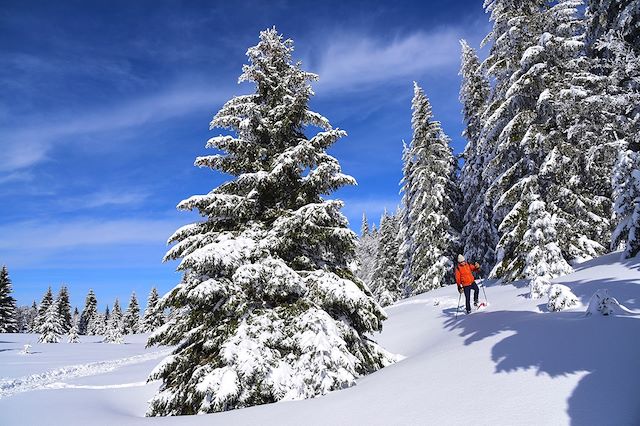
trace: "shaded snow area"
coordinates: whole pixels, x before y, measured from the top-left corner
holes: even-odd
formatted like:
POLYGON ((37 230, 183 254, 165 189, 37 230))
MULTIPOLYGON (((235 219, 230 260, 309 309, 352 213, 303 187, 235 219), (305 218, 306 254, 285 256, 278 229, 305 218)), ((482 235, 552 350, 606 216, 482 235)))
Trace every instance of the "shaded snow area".
POLYGON ((158 382, 146 384, 146 377, 167 353, 167 348, 144 348, 145 335, 125 336, 125 345, 102 344, 99 337, 83 336, 80 344, 38 344, 35 335, 0 334, 0 421, 1 425, 80 424, 103 425, 224 425, 406 425, 442 424, 453 425, 528 425, 532 424, 615 425, 639 425, 640 419, 640 260, 619 261, 619 254, 615 253, 577 266, 575 273, 553 281, 567 286, 578 299, 578 304, 560 312, 549 312, 546 297, 530 300, 528 284, 501 286, 487 284, 488 307, 481 311, 454 319, 458 295, 454 285, 406 299, 386 308, 389 318, 385 323, 383 334, 374 337, 387 349, 405 357, 402 361, 359 380, 357 386, 311 400, 283 402, 218 414, 164 418, 143 418, 148 402, 159 386, 158 382), (608 289, 608 294, 627 309, 608 316, 584 314, 591 297, 599 289, 608 289), (20 354, 26 342, 32 343, 31 354, 20 354))

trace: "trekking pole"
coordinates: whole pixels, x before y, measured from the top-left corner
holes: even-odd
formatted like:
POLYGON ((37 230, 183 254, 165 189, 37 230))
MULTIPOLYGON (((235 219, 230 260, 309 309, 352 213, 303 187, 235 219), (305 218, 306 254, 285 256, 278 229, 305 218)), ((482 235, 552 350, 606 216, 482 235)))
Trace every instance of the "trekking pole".
POLYGON ((459 311, 461 296, 462 293, 459 292, 459 297, 458 301, 457 306, 455 317, 456 320, 457 318, 457 314, 458 316, 459 311))

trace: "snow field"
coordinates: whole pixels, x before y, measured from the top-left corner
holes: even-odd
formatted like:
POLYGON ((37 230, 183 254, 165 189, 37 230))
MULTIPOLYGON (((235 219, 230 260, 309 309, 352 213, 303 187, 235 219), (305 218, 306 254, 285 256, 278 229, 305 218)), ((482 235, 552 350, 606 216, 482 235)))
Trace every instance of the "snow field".
POLYGON ((637 403, 640 349, 640 315, 584 316, 584 309, 595 289, 604 288, 623 305, 635 312, 640 312, 640 264, 638 260, 619 261, 618 252, 578 266, 576 272, 553 281, 567 286, 580 300, 580 306, 562 312, 547 312, 546 299, 530 299, 526 283, 505 286, 489 285, 486 290, 489 304, 485 311, 454 319, 458 293, 453 285, 406 299, 387 308, 388 319, 381 334, 373 337, 387 350, 404 356, 404 360, 358 380, 357 386, 310 400, 283 402, 210 415, 161 418, 144 418, 148 400, 154 395, 159 382, 143 384, 164 348, 144 349, 144 335, 125 336, 125 346, 94 343, 34 345, 32 355, 19 355, 22 341, 35 336, 2 334, 0 347, 0 370, 6 382, 8 365, 32 368, 43 377, 51 377, 46 371, 62 371, 59 358, 66 353, 74 365, 95 363, 98 356, 111 368, 87 368, 91 375, 53 377, 0 399, 0 424, 181 425, 251 424, 270 425, 410 425, 438 424, 457 425, 529 425, 533 424, 576 425, 640 425, 640 407, 637 403), (99 352, 114 349, 107 355, 99 352))

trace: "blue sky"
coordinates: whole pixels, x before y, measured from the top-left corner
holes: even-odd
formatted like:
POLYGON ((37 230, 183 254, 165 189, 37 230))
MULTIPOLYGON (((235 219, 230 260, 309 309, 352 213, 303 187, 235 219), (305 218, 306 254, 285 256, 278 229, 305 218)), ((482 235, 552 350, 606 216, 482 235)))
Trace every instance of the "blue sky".
POLYGON ((125 302, 134 289, 143 303, 153 284, 163 293, 180 281, 174 264, 161 264, 169 235, 178 227, 197 219, 196 215, 176 211, 175 204, 191 195, 205 193, 222 182, 213 172, 192 166, 195 156, 206 154, 205 141, 220 131, 208 131, 209 120, 229 97, 251 91, 251 86, 237 84, 247 48, 257 43, 259 31, 274 25, 296 44, 295 56, 307 70, 320 74, 311 106, 349 133, 330 150, 340 161, 344 171, 357 179, 359 186, 340 190, 335 196, 346 201, 344 212, 357 230, 363 210, 376 222, 384 208, 394 209, 399 200, 402 140, 411 140, 410 107, 413 80, 418 81, 432 101, 434 111, 459 153, 464 145, 458 96, 459 38, 465 38, 476 48, 490 27, 480 1, 351 2, 269 1, 171 1, 0 1, 0 263, 8 265, 19 305, 39 301, 47 286, 69 285, 73 304, 81 307, 89 287, 94 289, 102 308, 116 297, 125 302))

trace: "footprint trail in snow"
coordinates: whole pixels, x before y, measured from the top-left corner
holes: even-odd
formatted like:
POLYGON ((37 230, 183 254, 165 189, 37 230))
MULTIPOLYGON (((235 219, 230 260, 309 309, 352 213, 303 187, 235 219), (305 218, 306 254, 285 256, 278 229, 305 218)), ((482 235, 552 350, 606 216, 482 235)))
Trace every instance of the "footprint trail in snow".
MULTIPOLYGON (((8 397, 19 393, 43 389, 75 388, 81 385, 69 385, 60 381, 80 377, 92 376, 112 371, 125 366, 136 364, 163 357, 169 354, 171 349, 159 351, 112 360, 67 366, 62 367, 42 373, 6 380, 0 381, 0 399, 8 397)), ((83 387, 95 389, 102 389, 120 387, 142 386, 144 383, 130 383, 122 385, 88 386, 83 387)))

